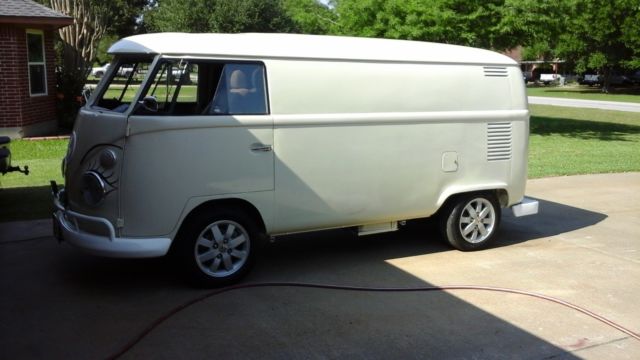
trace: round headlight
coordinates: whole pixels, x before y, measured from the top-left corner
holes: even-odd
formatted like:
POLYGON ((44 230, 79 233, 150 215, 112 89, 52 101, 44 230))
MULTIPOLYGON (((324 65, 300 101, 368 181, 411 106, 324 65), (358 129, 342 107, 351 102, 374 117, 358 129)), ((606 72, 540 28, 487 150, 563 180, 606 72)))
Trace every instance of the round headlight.
POLYGON ((110 169, 114 167, 117 161, 117 157, 115 153, 112 149, 106 149, 101 152, 99 159, 100 159, 100 165, 105 169, 110 169))
POLYGON ((105 182, 99 174, 93 171, 88 171, 83 174, 82 181, 82 195, 84 200, 88 205, 95 206, 99 205, 104 199, 106 197, 107 191, 105 182))

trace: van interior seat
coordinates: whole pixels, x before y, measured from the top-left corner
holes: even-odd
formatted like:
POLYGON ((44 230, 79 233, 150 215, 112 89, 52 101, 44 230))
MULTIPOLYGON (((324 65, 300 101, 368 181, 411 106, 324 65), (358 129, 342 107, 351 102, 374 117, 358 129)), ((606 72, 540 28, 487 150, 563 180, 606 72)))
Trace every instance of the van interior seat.
MULTIPOLYGON (((228 99, 229 103, 229 111, 234 114, 259 114, 265 112, 263 102, 265 101, 257 97, 256 88, 252 80, 248 78, 246 73, 241 69, 236 69, 232 71, 229 80, 229 95, 228 99)), ((254 77, 252 73, 252 78, 254 77)))
MULTIPOLYGON (((263 114, 267 113, 267 109, 263 76, 263 70, 259 68, 252 71, 250 67, 244 65, 245 69, 233 69, 227 77, 222 73, 218 87, 210 103, 203 109, 202 114, 211 115, 222 115, 263 114)), ((224 71, 228 71, 226 67, 224 71)))
POLYGON ((247 77, 245 73, 241 69, 237 69, 232 71, 230 78, 230 93, 235 94, 245 95, 249 93, 250 89, 247 77))

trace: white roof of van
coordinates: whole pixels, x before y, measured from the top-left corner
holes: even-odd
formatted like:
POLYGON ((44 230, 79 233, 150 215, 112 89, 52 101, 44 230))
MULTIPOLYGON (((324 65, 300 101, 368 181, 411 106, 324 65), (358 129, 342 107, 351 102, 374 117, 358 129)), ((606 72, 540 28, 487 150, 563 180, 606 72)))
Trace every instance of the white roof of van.
POLYGON ((516 65, 515 61, 504 55, 488 50, 452 45, 426 42, 367 38, 290 34, 254 33, 228 34, 155 33, 127 37, 113 44, 108 51, 111 54, 159 54, 180 56, 199 55, 266 59, 271 58, 297 58, 402 62, 459 63, 494 65, 516 65))

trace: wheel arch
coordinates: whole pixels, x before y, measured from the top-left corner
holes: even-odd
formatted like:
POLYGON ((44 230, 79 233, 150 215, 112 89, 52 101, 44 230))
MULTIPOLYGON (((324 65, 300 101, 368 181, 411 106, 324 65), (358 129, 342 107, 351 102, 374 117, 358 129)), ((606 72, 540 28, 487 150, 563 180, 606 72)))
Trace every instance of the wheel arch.
POLYGON ((488 247, 495 235, 500 224, 502 214, 501 207, 508 203, 508 197, 507 192, 503 189, 489 189, 485 190, 470 191, 453 194, 447 198, 436 214, 436 218, 438 222, 440 231, 443 237, 450 245, 459 250, 466 251, 482 250, 488 247), (478 200, 477 197, 487 199, 494 211, 480 215, 484 213, 484 210, 476 215, 467 214, 467 217, 463 217, 464 212, 470 202, 478 200), (467 233, 462 231, 463 218, 467 228, 472 227, 473 234, 471 239, 467 239, 467 233), (495 215, 489 216, 489 223, 484 222, 486 215, 492 213, 495 215), (485 224, 492 224, 488 231, 483 225, 479 226, 480 223, 485 224), (479 231, 481 233, 480 240, 475 237, 479 231))
POLYGON ((247 200, 236 198, 228 198, 224 199, 215 199, 206 201, 193 208, 187 215, 183 217, 169 251, 171 253, 176 243, 175 239, 179 238, 181 233, 183 232, 193 218, 202 213, 220 209, 230 209, 234 211, 239 211, 245 214, 253 220, 259 231, 263 234, 266 232, 266 226, 261 214, 257 208, 247 200))
POLYGON ((499 203, 502 208, 508 206, 509 200, 509 195, 507 190, 503 188, 487 188, 489 189, 472 190, 449 193, 450 194, 443 194, 440 199, 437 213, 439 213, 449 206, 453 202, 459 198, 459 197, 464 196, 471 194, 491 194, 495 196, 499 203))

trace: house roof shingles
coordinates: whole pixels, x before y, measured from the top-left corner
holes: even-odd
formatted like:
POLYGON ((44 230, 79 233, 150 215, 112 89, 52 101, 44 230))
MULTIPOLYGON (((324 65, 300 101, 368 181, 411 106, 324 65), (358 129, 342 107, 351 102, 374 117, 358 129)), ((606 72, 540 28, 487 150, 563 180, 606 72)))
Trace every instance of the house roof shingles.
POLYGON ((31 0, 0 0, 0 23, 15 24, 34 24, 51 25, 57 27, 69 25, 73 23, 73 18, 53 10, 43 5, 37 3, 31 0))

